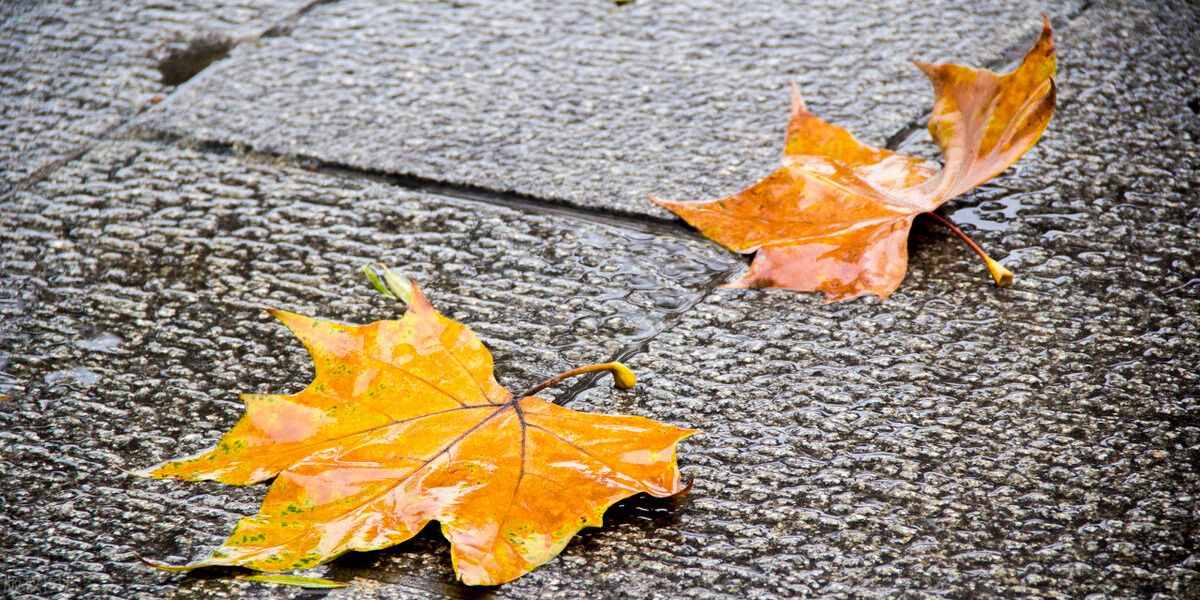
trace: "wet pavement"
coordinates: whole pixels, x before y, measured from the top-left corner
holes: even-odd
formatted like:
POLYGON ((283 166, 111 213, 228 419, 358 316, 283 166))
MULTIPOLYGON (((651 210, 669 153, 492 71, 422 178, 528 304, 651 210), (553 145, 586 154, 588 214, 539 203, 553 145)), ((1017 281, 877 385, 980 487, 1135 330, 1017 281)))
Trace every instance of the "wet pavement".
POLYGON ((113 10, 4 6, 4 68, 0 75, 5 137, 0 244, 0 431, 0 589, 15 597, 713 597, 1200 597, 1200 27, 1200 9, 1188 4, 993 2, 984 13, 948 2, 849 9, 825 2, 789 8, 746 3, 580 3, 556 7, 458 2, 379 8, 344 0, 308 6, 279 3, 171 10, 148 4, 113 10), (270 305, 358 323, 396 315, 396 308, 367 288, 356 269, 370 260, 401 267, 424 285, 442 311, 472 326, 495 353, 500 382, 519 389, 572 365, 619 357, 640 373, 640 386, 626 393, 596 379, 557 389, 572 408, 644 415, 704 431, 681 446, 680 465, 695 487, 677 500, 630 499, 609 511, 604 528, 580 535, 557 559, 510 585, 480 591, 454 585, 446 544, 434 530, 390 550, 342 557, 315 573, 354 583, 350 591, 308 592, 238 583, 220 571, 183 577, 141 567, 137 554, 179 561, 199 556, 222 539, 238 516, 253 512, 265 489, 134 479, 124 471, 205 448, 241 414, 237 391, 298 391, 311 375, 303 349, 260 311, 270 305), (786 113, 786 81, 797 78, 816 110, 873 142, 933 156, 920 120, 932 101, 910 58, 1004 66, 1032 40, 1041 10, 1053 17, 1060 54, 1059 110, 1045 137, 1012 171, 945 209, 1018 276, 1012 289, 994 289, 975 257, 935 224, 917 220, 907 279, 893 298, 825 305, 815 296, 718 288, 746 264, 641 201, 647 193, 683 198, 732 192, 775 167, 786 113), (177 86, 162 82, 174 64, 184 73, 226 52, 177 86))

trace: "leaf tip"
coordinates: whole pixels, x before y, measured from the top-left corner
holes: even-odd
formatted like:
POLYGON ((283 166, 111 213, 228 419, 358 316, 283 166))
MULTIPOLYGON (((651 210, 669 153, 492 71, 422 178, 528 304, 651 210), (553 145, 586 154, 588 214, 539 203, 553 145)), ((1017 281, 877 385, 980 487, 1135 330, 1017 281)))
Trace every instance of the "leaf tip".
POLYGON ((190 571, 196 567, 193 565, 172 565, 158 560, 150 559, 135 553, 136 558, 145 565, 161 571, 172 572, 183 572, 190 571))
POLYGON ((282 321, 286 321, 287 316, 290 314, 289 312, 279 308, 270 307, 263 310, 266 314, 278 320, 282 321))
POLYGON ((268 308, 264 309, 267 314, 277 320, 294 333, 299 335, 303 325, 314 322, 315 319, 287 310, 276 308, 268 308))
POLYGON ((158 479, 163 478, 158 474, 163 465, 162 464, 158 464, 138 469, 131 470, 127 469, 121 469, 127 476, 158 479))
POLYGON ((1056 54, 1056 50, 1051 22, 1048 14, 1042 12, 1042 29, 1033 45, 1022 62, 1025 63, 1031 62, 1044 64, 1048 62, 1052 65, 1049 75, 1052 76, 1057 67, 1056 54))
POLYGON ((937 65, 916 59, 910 61, 913 65, 923 72, 926 76, 932 79, 937 70, 937 65))
POLYGON ((809 112, 798 84, 794 80, 789 82, 789 86, 791 103, 791 109, 792 119, 798 115, 809 112))

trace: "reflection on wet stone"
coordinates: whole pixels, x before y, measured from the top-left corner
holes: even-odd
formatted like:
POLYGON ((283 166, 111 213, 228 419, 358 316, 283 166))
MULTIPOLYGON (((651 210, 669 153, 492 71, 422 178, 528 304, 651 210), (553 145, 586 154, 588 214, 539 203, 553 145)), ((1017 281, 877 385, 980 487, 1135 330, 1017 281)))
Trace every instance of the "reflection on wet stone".
POLYGON ((86 388, 95 385, 100 379, 97 374, 85 368, 78 367, 67 369, 59 370, 48 373, 43 377, 45 384, 50 387, 61 386, 59 385, 75 386, 86 388))
POLYGON ((98 352, 110 353, 118 349, 123 340, 115 334, 105 332, 87 339, 76 340, 75 345, 83 349, 98 352))

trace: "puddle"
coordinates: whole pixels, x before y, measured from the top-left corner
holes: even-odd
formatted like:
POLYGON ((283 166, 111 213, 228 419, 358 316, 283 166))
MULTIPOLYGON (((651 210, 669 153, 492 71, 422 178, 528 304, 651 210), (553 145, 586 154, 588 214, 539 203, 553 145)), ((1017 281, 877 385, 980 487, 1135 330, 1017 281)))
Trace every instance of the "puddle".
POLYGON ((12 390, 16 387, 17 381, 14 375, 3 370, 4 362, 0 356, 0 401, 11 399, 12 395, 12 390))
POLYGON ((75 367, 75 368, 60 370, 47 373, 44 377, 44 382, 49 386, 68 385, 72 385, 80 387, 90 387, 95 385, 99 380, 99 375, 83 367, 75 367))
POLYGON ((91 338, 82 340, 76 340, 74 343, 77 347, 94 352, 111 353, 118 349, 123 340, 115 334, 107 333, 102 333, 91 338))
POLYGON ((160 60, 158 66, 161 76, 161 84, 168 86, 176 86, 185 83, 214 62, 227 56, 237 42, 234 38, 214 33, 206 33, 188 40, 186 45, 169 47, 166 56, 160 60))
POLYGON ((987 200, 976 206, 964 207, 949 213, 949 217, 960 226, 970 226, 981 231, 1007 231, 1018 217, 1022 209, 1031 208, 1031 205, 1022 203, 1023 193, 1013 193, 994 199, 987 200))
POLYGON ((0 350, 0 396, 9 397, 11 390, 15 388, 17 383, 16 377, 6 370, 8 366, 9 359, 9 355, 0 350))

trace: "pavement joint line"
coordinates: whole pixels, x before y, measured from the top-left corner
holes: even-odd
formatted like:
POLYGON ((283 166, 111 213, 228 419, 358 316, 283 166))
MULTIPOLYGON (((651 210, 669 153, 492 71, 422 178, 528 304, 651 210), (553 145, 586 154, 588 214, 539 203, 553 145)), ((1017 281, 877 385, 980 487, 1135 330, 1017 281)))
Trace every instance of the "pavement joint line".
POLYGON ((621 211, 582 207, 561 201, 467 184, 459 184, 417 176, 363 168, 321 160, 301 155, 291 155, 262 151, 237 143, 206 140, 150 128, 135 124, 116 138, 167 144, 212 153, 238 155, 249 159, 288 164, 293 167, 340 178, 373 181, 419 193, 509 209, 530 214, 550 215, 579 220, 622 229, 698 242, 712 243, 681 220, 621 211))
POLYGON ((524 212, 567 217, 619 228, 630 229, 652 234, 699 241, 708 241, 678 219, 660 218, 642 214, 608 209, 583 207, 552 199, 468 184, 458 184, 419 176, 378 171, 322 161, 316 161, 316 171, 344 177, 373 179, 404 189, 472 202, 513 209, 524 212))
MULTIPOLYGON (((93 139, 78 146, 64 156, 55 159, 37 168, 31 173, 16 183, 1 197, 0 201, 6 202, 12 199, 18 193, 25 191, 43 181, 65 166, 73 162, 91 150, 98 144, 106 140, 116 130, 122 127, 126 123, 119 123, 113 125, 101 132, 93 139)), ((137 114, 142 113, 140 108, 137 114)))

